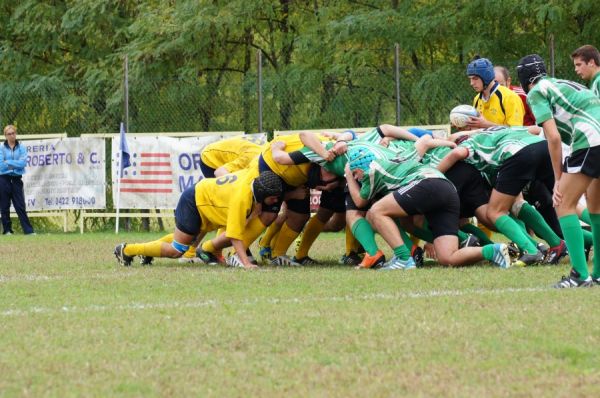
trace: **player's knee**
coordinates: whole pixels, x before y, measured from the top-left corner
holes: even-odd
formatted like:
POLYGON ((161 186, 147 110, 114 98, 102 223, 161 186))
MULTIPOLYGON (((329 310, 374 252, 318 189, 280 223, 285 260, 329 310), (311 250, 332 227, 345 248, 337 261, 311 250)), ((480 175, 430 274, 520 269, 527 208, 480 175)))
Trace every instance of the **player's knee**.
POLYGON ((266 226, 267 226, 271 225, 277 218, 279 216, 275 213, 263 212, 262 214, 261 212, 260 218, 261 222, 266 226))
POLYGON ((178 258, 182 256, 185 252, 187 252, 190 246, 173 240, 170 246, 168 246, 168 251, 166 254, 171 258, 178 258))

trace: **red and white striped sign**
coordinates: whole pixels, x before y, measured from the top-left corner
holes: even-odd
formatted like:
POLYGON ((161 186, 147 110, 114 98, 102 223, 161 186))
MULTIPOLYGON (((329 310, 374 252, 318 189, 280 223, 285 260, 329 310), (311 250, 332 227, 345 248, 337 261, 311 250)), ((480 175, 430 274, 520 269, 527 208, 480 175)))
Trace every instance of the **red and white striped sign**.
POLYGON ((170 153, 160 152, 142 152, 138 154, 134 152, 131 156, 131 166, 124 170, 121 182, 121 193, 173 193, 173 188, 171 161, 171 157, 170 153))

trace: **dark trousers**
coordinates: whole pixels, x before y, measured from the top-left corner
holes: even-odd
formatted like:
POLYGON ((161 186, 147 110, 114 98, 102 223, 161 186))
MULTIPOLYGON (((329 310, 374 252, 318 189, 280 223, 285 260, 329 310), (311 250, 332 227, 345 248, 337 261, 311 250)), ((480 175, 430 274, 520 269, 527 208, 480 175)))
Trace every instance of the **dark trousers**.
POLYGON ((10 207, 11 201, 17 214, 24 233, 29 234, 34 232, 26 212, 25 200, 22 180, 20 176, 16 176, 0 175, 0 213, 4 234, 9 232, 13 234, 12 225, 10 218, 10 207))

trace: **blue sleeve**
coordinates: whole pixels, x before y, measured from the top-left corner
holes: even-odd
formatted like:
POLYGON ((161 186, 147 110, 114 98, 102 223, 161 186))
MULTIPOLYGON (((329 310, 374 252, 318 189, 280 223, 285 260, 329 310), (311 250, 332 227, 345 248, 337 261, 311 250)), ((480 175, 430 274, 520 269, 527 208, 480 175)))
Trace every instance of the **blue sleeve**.
POLYGON ((8 170, 8 166, 5 162, 4 155, 4 145, 2 144, 0 144, 1 145, 0 150, 0 173, 6 173, 8 170))
POLYGON ((12 168, 16 170, 14 171, 24 172, 24 171, 26 164, 27 156, 27 152, 26 148, 22 145, 18 144, 18 150, 17 159, 13 160, 7 160, 7 165, 12 166, 12 168), (22 170, 17 170, 20 169, 22 170))
POLYGON ((414 127, 410 128, 408 128, 408 131, 416 136, 420 138, 421 137, 425 135, 428 135, 433 136, 433 132, 430 130, 423 129, 414 127))

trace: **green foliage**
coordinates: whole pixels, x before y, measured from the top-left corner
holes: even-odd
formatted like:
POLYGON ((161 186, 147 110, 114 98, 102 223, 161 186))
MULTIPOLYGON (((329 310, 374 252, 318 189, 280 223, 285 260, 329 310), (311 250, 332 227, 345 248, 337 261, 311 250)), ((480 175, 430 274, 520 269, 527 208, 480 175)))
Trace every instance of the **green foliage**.
POLYGON ((465 65, 476 53, 513 68, 520 56, 536 52, 548 59, 551 36, 555 42, 556 74, 574 79, 569 53, 582 44, 600 44, 600 9, 593 0, 564 1, 476 0, 363 1, 287 0, 185 0, 179 1, 99 0, 26 1, 6 3, 0 10, 3 31, 0 35, 0 122, 18 124, 22 132, 67 132, 71 135, 98 132, 114 132, 123 117, 123 60, 129 56, 130 122, 131 131, 162 131, 257 130, 257 50, 263 53, 264 129, 275 129, 361 126, 395 121, 394 47, 397 42, 400 48, 402 121, 406 124, 445 122, 447 110, 457 103, 471 102, 472 93, 462 78, 465 65))

